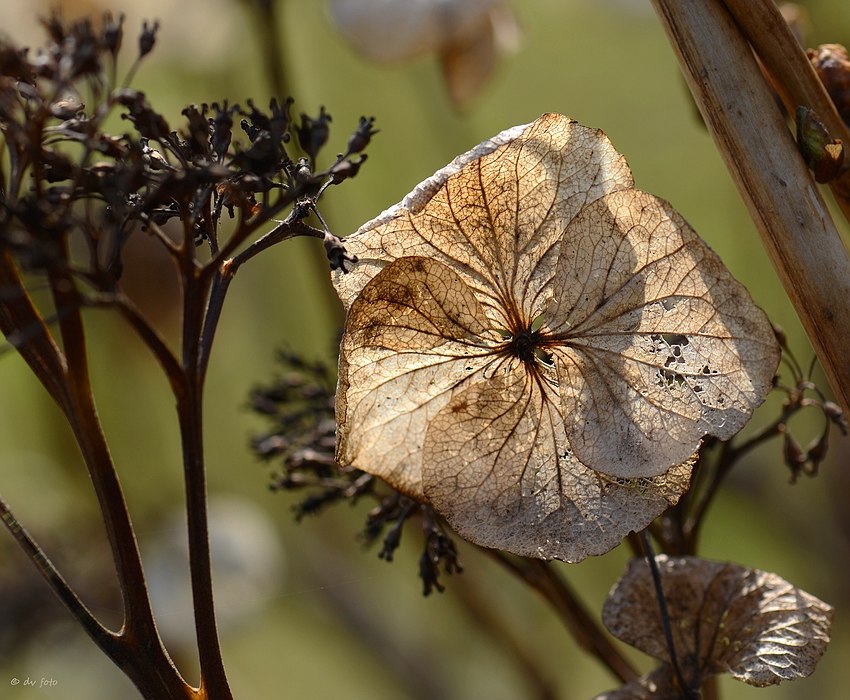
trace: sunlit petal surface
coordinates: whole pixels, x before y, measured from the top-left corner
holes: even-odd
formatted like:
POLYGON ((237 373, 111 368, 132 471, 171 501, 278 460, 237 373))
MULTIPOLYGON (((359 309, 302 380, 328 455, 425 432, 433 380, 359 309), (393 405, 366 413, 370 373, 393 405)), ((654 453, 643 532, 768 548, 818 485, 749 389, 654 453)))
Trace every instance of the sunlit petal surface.
MULTIPOLYGON (((739 680, 755 686, 765 686, 810 675, 823 654, 830 637, 833 608, 774 574, 723 562, 716 562, 694 557, 669 557, 662 555, 657 558, 670 614, 674 645, 686 681, 697 688, 711 675, 727 672, 739 680)), ((633 559, 624 575, 611 591, 603 610, 603 622, 615 636, 666 663, 670 661, 651 574, 646 559, 633 559)), ((666 670, 668 683, 656 678, 659 687, 663 688, 672 680, 669 665, 666 670)), ((613 693, 602 697, 613 699, 627 696, 613 693)), ((667 696, 647 694, 647 698, 667 696)))
POLYGON ((574 561, 612 549, 626 533, 643 528, 687 490, 691 458, 706 433, 727 439, 741 428, 768 391, 780 354, 768 320, 708 247, 666 202, 634 188, 629 168, 602 132, 550 113, 530 125, 509 129, 460 157, 419 186, 401 202, 346 239, 346 248, 360 260, 348 274, 335 273, 334 283, 349 313, 341 349, 337 408, 339 461, 379 476, 406 494, 431 503, 461 534, 474 542, 528 556, 574 561))

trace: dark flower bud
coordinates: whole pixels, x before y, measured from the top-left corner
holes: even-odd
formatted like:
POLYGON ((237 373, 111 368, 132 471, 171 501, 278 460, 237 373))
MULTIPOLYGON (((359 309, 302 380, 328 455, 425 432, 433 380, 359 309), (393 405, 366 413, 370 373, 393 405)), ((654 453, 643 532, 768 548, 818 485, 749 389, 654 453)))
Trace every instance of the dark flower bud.
POLYGON ((827 44, 819 46, 817 50, 808 49, 807 54, 817 73, 844 121, 850 125, 850 57, 845 47, 838 44, 827 44))
POLYGON ((70 53, 59 63, 60 67, 64 67, 66 58, 70 58, 70 66, 68 66, 68 74, 72 77, 83 75, 97 75, 101 69, 101 51, 99 39, 95 34, 91 22, 88 18, 83 18, 70 26, 70 35, 63 48, 70 53))
POLYGON ((6 76, 31 83, 34 79, 34 73, 32 67, 27 59, 28 49, 19 49, 0 38, 0 75, 6 76))
MULTIPOLYGON (((244 125, 250 123, 250 126, 256 129, 270 130, 269 121, 269 116, 257 108, 253 100, 249 98, 246 103, 251 110, 251 112, 240 111, 242 115, 248 118, 248 121, 243 120, 243 129, 245 128, 244 125)), ((272 99, 272 104, 276 106, 276 101, 272 99)))
POLYGON ((246 119, 241 119, 240 125, 244 132, 252 143, 259 135, 261 133, 266 130, 256 126, 252 124, 246 119))
POLYGON ((848 432, 848 422, 840 406, 831 401, 823 401, 822 408, 825 414, 832 422, 838 426, 842 433, 846 435, 848 432))
POLYGON ((795 481, 807 460, 806 455, 798 442, 790 433, 786 425, 784 433, 783 456, 785 463, 790 469, 792 473, 792 481, 795 481))
POLYGON ((42 152, 43 174, 44 178, 49 182, 56 182, 73 178, 75 175, 75 170, 68 156, 56 150, 45 148, 42 152))
POLYGON ((296 165, 293 174, 295 181, 300 184, 304 184, 310 181, 313 177, 313 173, 309 166, 307 159, 301 158, 296 165))
POLYGON ((207 105, 203 104, 200 108, 196 105, 191 105, 185 108, 181 113, 187 118, 188 124, 189 147, 192 153, 200 155, 205 155, 209 153, 210 147, 210 125, 206 115, 207 109, 207 105))
POLYGON ((302 113, 301 118, 301 124, 298 128, 297 133, 300 145, 303 151, 314 161, 319 151, 326 142, 329 134, 329 124, 331 121, 331 116, 325 112, 324 106, 321 106, 319 115, 315 120, 302 113))
POLYGON ((66 27, 58 11, 54 8, 49 17, 40 17, 40 22, 47 32, 51 41, 58 45, 62 45, 67 35, 66 27))
POLYGON ((828 441, 829 431, 827 428, 823 433, 809 448, 807 452, 807 459, 811 464, 811 471, 812 475, 816 474, 820 465, 824 460, 828 451, 828 441))
POLYGON ((367 118, 361 116, 358 127, 352 134, 348 141, 347 152, 350 155, 359 153, 365 149, 371 141, 371 137, 380 131, 372 128, 375 118, 373 117, 367 118))
POLYGON ((816 113, 807 107, 799 106, 796 111, 797 139, 799 149, 807 165, 814 173, 816 183, 828 183, 838 175, 844 160, 844 152, 843 145, 840 139, 833 140, 825 127, 819 120, 816 113))
POLYGON ((84 109, 85 105, 73 97, 67 98, 53 103, 50 108, 52 114, 57 118, 64 120, 70 119, 84 109))
POLYGON ((101 42, 105 49, 114 55, 117 55, 121 45, 123 37, 123 24, 125 17, 123 13, 119 14, 117 21, 115 21, 112 12, 106 12, 104 15, 101 42))
POLYGON ((239 153, 234 157, 233 162, 242 170, 251 172, 261 176, 268 174, 276 164, 276 157, 274 145, 271 136, 268 131, 263 130, 258 133, 250 148, 246 151, 239 153))
POLYGON ((773 323, 772 325, 775 337, 776 337, 777 341, 782 348, 787 348, 787 335, 785 331, 782 327, 777 324, 773 323))
POLYGON ((228 108, 228 103, 225 99, 220 107, 217 103, 211 104, 216 116, 209 121, 212 128, 212 133, 211 142, 213 151, 216 155, 218 162, 222 161, 228 150, 231 142, 233 122, 232 114, 238 110, 238 104, 228 108))
POLYGON ((149 25, 147 21, 143 21, 142 32, 139 38, 139 58, 141 58, 148 54, 154 47, 156 39, 156 33, 159 28, 159 21, 154 21, 153 25, 149 25))
POLYGON ((290 138, 288 132, 291 119, 289 112, 291 106, 293 102, 293 98, 287 97, 282 105, 278 105, 276 98, 272 98, 270 105, 271 116, 268 127, 270 131, 275 137, 280 139, 284 143, 288 143, 290 138))
POLYGON ((326 235, 324 242, 327 256, 332 270, 340 270, 344 273, 348 272, 345 266, 346 263, 355 264, 358 260, 357 256, 348 253, 344 246, 343 241, 336 237, 326 235))
POLYGON ((168 162, 160 152, 150 147, 149 144, 148 139, 142 137, 139 141, 142 148, 142 153, 145 161, 152 170, 168 170, 173 169, 168 162))
POLYGON ((400 543, 403 530, 403 525, 407 515, 407 511, 403 510, 401 515, 387 533, 383 541, 382 549, 379 553, 379 557, 389 562, 393 561, 394 554, 400 543))
POLYGON ((124 158, 127 152, 127 146, 117 137, 106 134, 99 134, 89 140, 89 147, 93 150, 114 158, 124 158))
POLYGON ((150 139, 157 140, 167 137, 170 132, 168 125, 163 116, 155 112, 145 98, 144 93, 128 88, 123 88, 114 93, 115 101, 128 109, 129 113, 121 116, 134 124, 140 135, 150 139))
POLYGON ((367 158, 367 154, 362 154, 356 161, 344 160, 338 162, 329 168, 329 172, 331 176, 331 180, 333 184, 338 184, 348 178, 353 177, 358 173, 361 166, 367 158))

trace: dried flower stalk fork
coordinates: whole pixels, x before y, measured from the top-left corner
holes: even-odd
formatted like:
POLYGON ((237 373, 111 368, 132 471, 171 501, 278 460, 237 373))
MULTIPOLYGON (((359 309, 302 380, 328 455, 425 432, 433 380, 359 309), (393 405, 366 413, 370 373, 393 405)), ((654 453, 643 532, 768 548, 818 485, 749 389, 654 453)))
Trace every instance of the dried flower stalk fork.
MULTIPOLYGON (((219 647, 213 602, 202 425, 203 392, 211 348, 227 290, 238 268, 275 243, 300 235, 322 238, 332 267, 343 267, 350 260, 337 237, 304 223, 324 189, 357 174, 373 132, 372 120, 362 119, 343 154, 326 170, 316 169, 316 156, 328 138, 328 114, 291 123, 289 105, 272 100, 268 114, 249 102, 250 112, 225 104, 184 109, 188 124, 181 132, 173 131, 139 91, 115 86, 116 59, 123 33, 122 22, 107 15, 99 32, 86 19, 67 26, 57 15, 44 22, 51 40, 36 58, 8 43, 0 44, 0 124, 8 167, 0 171, 0 328, 62 410, 78 443, 102 510, 124 604, 124 622, 119 632, 110 631, 93 616, 0 498, 2 520, 55 592, 103 652, 127 674, 147 699, 196 698, 232 699, 219 647), (201 676, 199 689, 186 683, 165 651, 155 626, 133 526, 96 409, 90 381, 86 336, 82 312, 85 307, 114 308, 158 359, 175 395, 183 448, 191 580, 201 676), (169 253, 182 289, 182 330, 179 355, 121 291, 122 245, 140 223, 169 253), (119 137, 103 132, 104 120, 117 109, 136 131, 119 137), (249 143, 245 149, 232 145, 233 116, 239 112, 249 143), (38 309, 30 292, 45 279, 53 309, 38 309), (306 157, 293 161, 286 148, 294 135, 306 157), (259 238, 255 236, 289 209, 285 219, 259 238), (70 237, 84 241, 84 253, 72 252, 70 237), (162 226, 176 223, 176 241, 162 226), (233 219, 229 227, 221 224, 224 210, 233 219)), ((139 60, 153 48, 157 26, 145 24, 139 41, 139 60)))

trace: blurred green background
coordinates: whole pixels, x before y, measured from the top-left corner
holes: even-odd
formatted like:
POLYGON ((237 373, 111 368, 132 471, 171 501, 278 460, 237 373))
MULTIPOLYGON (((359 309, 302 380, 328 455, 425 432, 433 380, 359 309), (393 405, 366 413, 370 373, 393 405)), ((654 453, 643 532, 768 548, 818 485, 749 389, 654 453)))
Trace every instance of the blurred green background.
MULTIPOLYGON (((448 591, 423 598, 417 573, 420 544, 409 530, 395 563, 387 564, 355 537, 371 504, 339 508, 297 525, 290 510, 296 496, 268 492, 269 471, 250 454, 249 438, 266 427, 246 406, 249 390, 273 377, 275 349, 282 347, 333 362, 339 315, 325 271, 316 263, 318 242, 297 240, 270 250, 240 271, 226 304, 207 382, 206 429, 210 491, 228 512, 250 513, 228 530, 268 544, 254 553, 262 571, 217 587, 225 660, 236 698, 534 698, 527 678, 464 602, 471 597, 510 626, 563 699, 584 699, 619 684, 577 647, 544 602, 475 550, 462 546, 463 575, 444 578, 448 591)), ((278 34, 284 48, 286 77, 297 111, 315 115, 323 104, 334 117, 326 158, 342 150, 360 115, 374 116, 381 131, 368 150, 369 160, 357 178, 327 192, 321 209, 335 234, 347 234, 392 204, 456 155, 503 129, 554 110, 604 130, 631 165, 637 185, 670 201, 711 245, 774 321, 786 329, 793 349, 805 366, 813 353, 709 135, 700 122, 671 49, 648 2, 625 0, 530 0, 510 2, 523 32, 519 51, 503 59, 491 82, 462 116, 452 109, 433 55, 396 68, 363 62, 328 22, 324 1, 278 0, 278 34)), ((850 685, 850 444, 836 438, 820 476, 790 485, 779 441, 766 445, 738 468, 709 516, 701 554, 777 573, 836 607, 833 639, 814 676, 763 691, 723 678, 722 698, 844 698, 850 685)), ((23 362, 8 352, 0 357, 0 493, 92 608, 113 625, 118 618, 107 549, 91 487, 66 425, 23 362)), ((174 517, 182 502, 182 470, 173 401, 156 363, 118 318, 93 310, 88 317, 92 366, 100 413, 119 469, 145 560, 153 570, 182 573, 168 556, 174 517)), ((110 10, 126 12, 125 67, 135 54, 135 37, 142 18, 161 20, 157 46, 133 82, 176 128, 184 105, 219 100, 267 104, 271 94, 250 1, 224 0, 70 0, 61 4, 67 17, 110 10)), ((0 660, 0 698, 107 700, 137 697, 135 690, 73 623, 8 536, 0 533, 0 637, 12 652, 0 660)), ((149 264, 126 282, 145 310, 174 338, 177 289, 157 272, 157 250, 137 234, 133 251, 149 264)), ((596 614, 630 556, 625 546, 602 557, 559 568, 596 614)), ((812 28, 807 44, 850 43, 850 10, 844 0, 805 3, 812 28)), ((179 662, 192 680, 191 611, 174 592, 157 610, 179 662)), ((0 30, 22 45, 43 42, 35 17, 49 9, 41 0, 3 0, 0 30)), ((814 416, 792 423, 804 445, 820 428, 814 416)), ((751 427, 767 424, 778 412, 775 400, 756 412, 751 427)), ((632 656, 644 670, 653 664, 636 652, 632 656)))

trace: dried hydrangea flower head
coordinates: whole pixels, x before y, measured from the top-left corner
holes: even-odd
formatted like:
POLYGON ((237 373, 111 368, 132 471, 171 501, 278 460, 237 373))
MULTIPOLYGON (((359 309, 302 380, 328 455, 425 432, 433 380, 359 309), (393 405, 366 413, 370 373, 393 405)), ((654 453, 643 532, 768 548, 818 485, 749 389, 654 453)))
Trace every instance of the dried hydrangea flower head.
POLYGON ((338 460, 380 477, 408 495, 431 503, 461 535, 474 542, 528 556, 574 561, 612 549, 628 531, 642 529, 687 490, 691 458, 706 433, 727 439, 742 427, 770 388, 780 353, 767 317, 690 226, 664 200, 634 189, 630 169, 602 132, 549 113, 532 124, 512 128, 479 145, 418 186, 410 195, 344 241, 359 261, 348 274, 336 273, 333 280, 349 314, 341 347, 337 398, 338 460))

